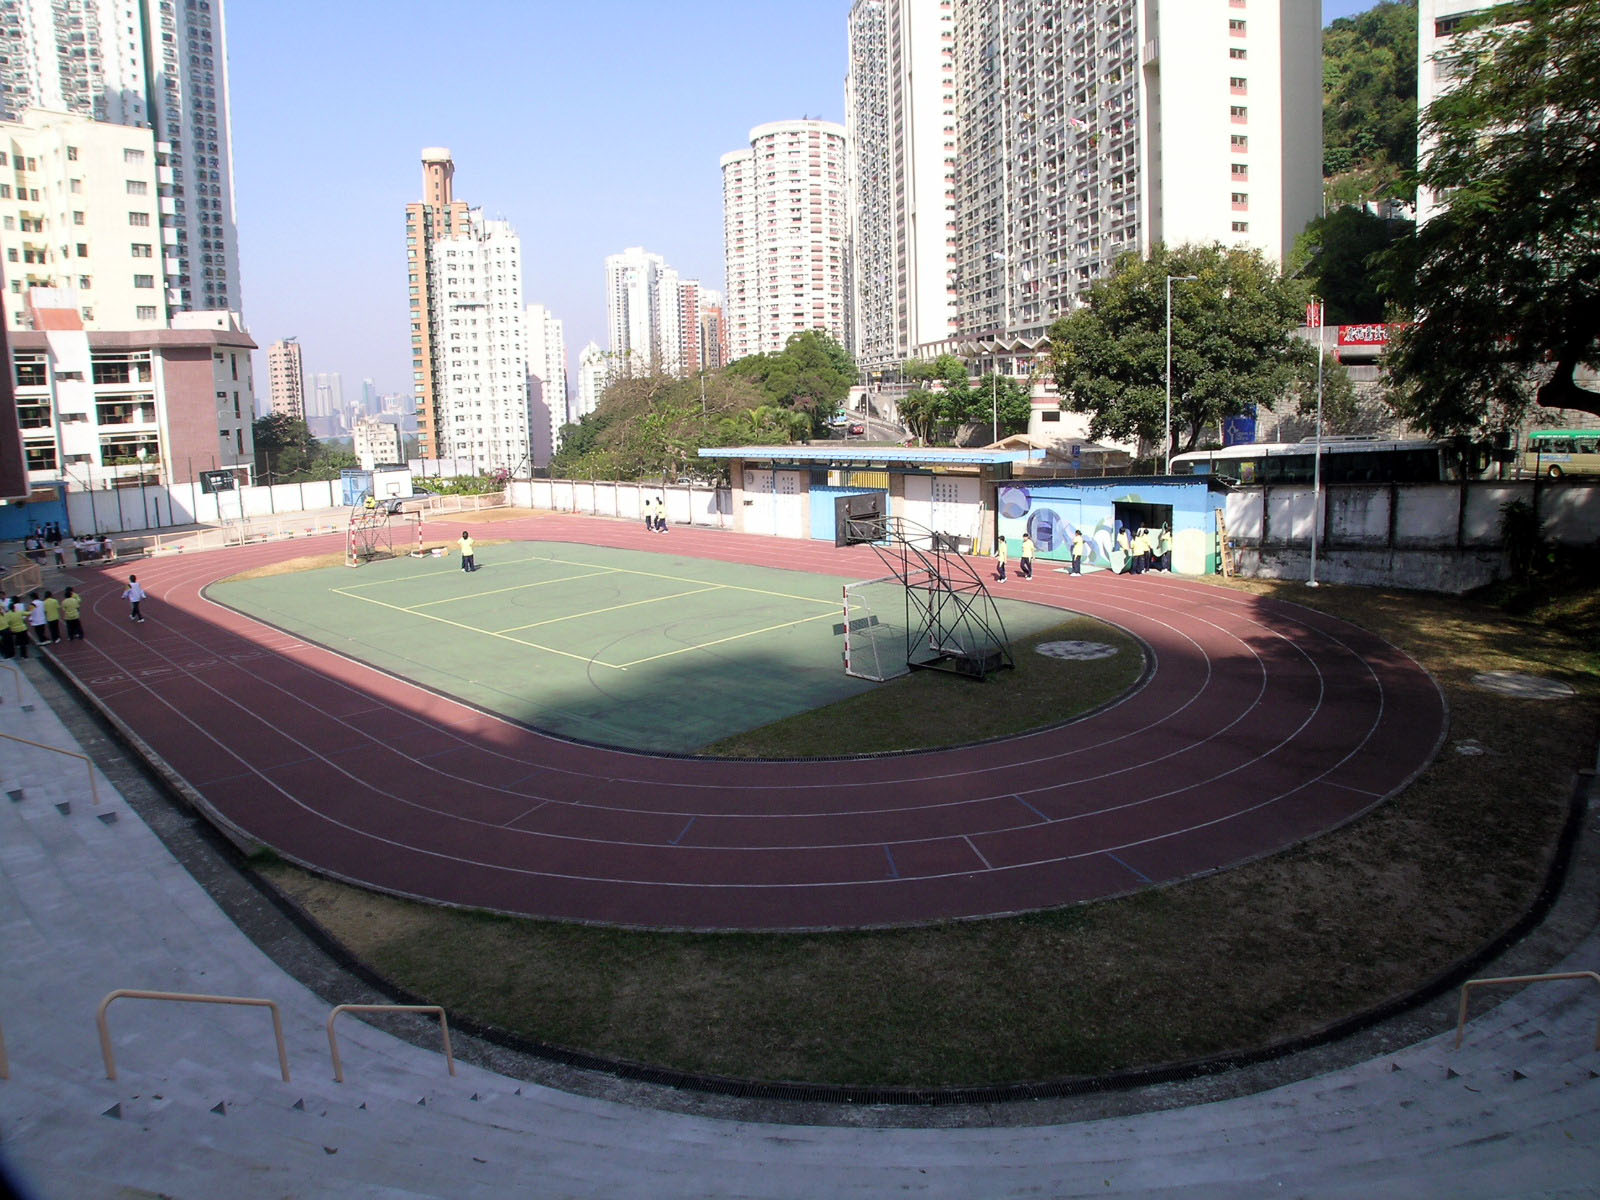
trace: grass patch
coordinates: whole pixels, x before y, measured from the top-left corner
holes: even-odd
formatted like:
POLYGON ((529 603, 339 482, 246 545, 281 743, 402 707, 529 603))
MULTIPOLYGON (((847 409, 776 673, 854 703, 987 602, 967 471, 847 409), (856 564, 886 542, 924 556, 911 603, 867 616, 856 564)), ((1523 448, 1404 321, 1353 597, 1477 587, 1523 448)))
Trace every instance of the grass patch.
POLYGON ((1079 1076, 1258 1047, 1310 1031, 1413 989, 1514 923, 1536 896, 1560 828, 1574 771, 1592 762, 1600 704, 1600 607, 1569 601, 1563 619, 1515 618, 1470 599, 1243 580, 1230 586, 1314 606, 1369 628, 1408 650, 1438 678, 1451 708, 1447 747, 1407 792, 1354 823, 1283 854, 1200 880, 1116 900, 1016 918, 905 930, 826 934, 670 934, 600 929, 445 910, 345 887, 279 864, 261 870, 378 973, 455 1011, 546 1042, 679 1069, 765 1079, 879 1085, 938 1086, 1079 1076), (1533 702, 1480 691, 1470 678, 1493 668, 1561 677, 1580 691, 1571 702, 1533 702), (1455 748, 1469 741, 1483 752, 1467 757, 1455 748))
POLYGON ((1076 617, 1013 643, 1014 669, 998 671, 980 681, 931 670, 917 671, 883 684, 866 693, 703 746, 700 753, 730 757, 793 758, 868 754, 890 749, 917 750, 965 744, 1061 723, 1098 707, 1127 690, 1142 676, 1146 661, 1140 642, 1125 632, 1096 619, 1076 617), (1118 650, 1114 656, 1090 661, 1065 661, 1036 653, 1039 643, 1065 640, 1085 640, 1109 644, 1118 650))

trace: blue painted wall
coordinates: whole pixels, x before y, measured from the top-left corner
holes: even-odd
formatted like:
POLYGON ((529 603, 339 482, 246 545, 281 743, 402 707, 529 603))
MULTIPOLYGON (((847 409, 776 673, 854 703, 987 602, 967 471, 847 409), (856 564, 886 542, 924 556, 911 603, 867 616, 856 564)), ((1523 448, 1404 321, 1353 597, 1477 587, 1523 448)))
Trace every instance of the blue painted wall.
POLYGON ((1039 559, 1069 560, 1073 530, 1082 529, 1087 547, 1086 566, 1108 568, 1119 525, 1114 510, 1118 503, 1171 506, 1175 570, 1186 573, 1215 573, 1215 512, 1223 507, 1223 493, 1213 492, 1206 480, 1097 479, 1092 481, 1000 485, 998 489, 998 534, 1007 539, 1010 555, 1016 559, 1024 533, 1032 534, 1039 559))

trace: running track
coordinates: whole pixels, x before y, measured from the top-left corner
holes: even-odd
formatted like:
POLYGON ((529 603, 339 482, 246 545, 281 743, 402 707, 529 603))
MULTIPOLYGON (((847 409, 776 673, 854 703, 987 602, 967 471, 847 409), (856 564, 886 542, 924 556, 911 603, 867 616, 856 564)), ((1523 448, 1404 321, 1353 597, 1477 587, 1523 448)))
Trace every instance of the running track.
MULTIPOLYGON (((1067 726, 957 750, 826 762, 740 762, 658 757, 561 741, 485 714, 231 612, 200 595, 206 583, 255 565, 343 548, 332 536, 83 569, 87 641, 57 645, 58 661, 197 793, 220 821, 321 872, 393 893, 540 917, 655 927, 772 930, 878 926, 1019 912, 1115 895, 1265 856, 1344 823, 1399 790, 1430 762, 1445 733, 1446 709, 1436 684, 1412 659, 1374 635, 1308 609, 1163 575, 1066 577, 1043 564, 1034 582, 1008 582, 1003 593, 1102 617, 1142 638, 1155 662, 1145 685, 1111 706, 1067 726), (150 593, 144 625, 130 624, 120 590, 132 569, 150 593)), ((680 528, 663 538, 626 521, 543 514, 486 528, 486 536, 602 544, 861 578, 883 574, 871 550, 680 528)))

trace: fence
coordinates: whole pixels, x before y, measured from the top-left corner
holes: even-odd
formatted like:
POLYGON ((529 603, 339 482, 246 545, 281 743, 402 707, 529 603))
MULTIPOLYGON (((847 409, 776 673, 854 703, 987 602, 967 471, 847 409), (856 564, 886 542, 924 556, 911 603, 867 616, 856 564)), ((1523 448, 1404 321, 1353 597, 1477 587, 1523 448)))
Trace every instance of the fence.
POLYGON ((1573 546, 1594 545, 1600 538, 1600 482, 1467 481, 1431 484, 1342 484, 1323 487, 1320 508, 1311 486, 1237 487, 1225 501, 1228 534, 1242 574, 1274 578, 1303 578, 1308 574, 1312 524, 1315 516, 1318 544, 1318 577, 1325 581, 1458 592, 1486 584, 1503 574, 1502 509, 1509 502, 1521 500, 1534 508, 1543 538, 1573 546))
POLYGON ((512 506, 560 512, 578 512, 595 515, 642 520, 644 498, 665 498, 669 524, 722 528, 732 528, 731 494, 729 489, 687 484, 655 484, 605 481, 537 480, 512 482, 507 489, 507 502, 512 506))

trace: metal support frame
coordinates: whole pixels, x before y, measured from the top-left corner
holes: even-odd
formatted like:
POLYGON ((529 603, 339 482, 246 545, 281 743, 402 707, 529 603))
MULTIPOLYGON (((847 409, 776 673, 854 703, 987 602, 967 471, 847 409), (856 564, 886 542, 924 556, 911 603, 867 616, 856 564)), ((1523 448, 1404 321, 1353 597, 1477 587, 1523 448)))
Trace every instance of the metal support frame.
MULTIPOLYGON (((1592 971, 1578 971, 1507 977, 1483 978, 1468 980, 1462 985, 1459 1004, 1457 1030, 1453 1049, 1458 1049, 1462 1043, 1467 1017, 1470 991, 1476 987, 1503 985, 1517 985, 1541 982, 1586 979, 1600 985, 1600 973, 1592 971)), ((1600 1051, 1600 1025, 1597 1026, 1594 1050, 1600 1051)))
POLYGON ((113 1001, 120 998, 148 999, 177 1002, 262 1007, 270 1008, 282 1080, 287 1083, 291 1080, 280 1010, 277 1003, 269 999, 204 994, 118 989, 107 994, 97 1009, 96 1021, 108 1080, 117 1080, 117 1075, 106 1011, 113 1001))
POLYGON ((363 494, 361 501, 351 507, 348 525, 346 565, 354 568, 378 556, 393 556, 393 539, 390 525, 391 515, 385 504, 367 508, 364 500, 372 494, 368 492, 363 494))
POLYGON ((917 523, 893 516, 847 521, 851 541, 866 541, 906 592, 906 662, 912 669, 937 669, 981 679, 992 671, 1015 666, 1002 618, 981 576, 964 557, 950 551, 941 536, 917 523))
POLYGON ((456 1072, 446 1015, 444 1007, 432 1005, 375 1004, 340 1004, 331 1010, 326 1021, 326 1027, 335 1081, 342 1084, 345 1079, 335 1029, 335 1020, 341 1013, 424 1012, 434 1014, 438 1017, 449 1075, 455 1076, 456 1072))

